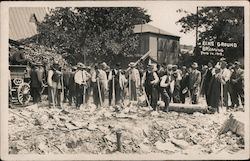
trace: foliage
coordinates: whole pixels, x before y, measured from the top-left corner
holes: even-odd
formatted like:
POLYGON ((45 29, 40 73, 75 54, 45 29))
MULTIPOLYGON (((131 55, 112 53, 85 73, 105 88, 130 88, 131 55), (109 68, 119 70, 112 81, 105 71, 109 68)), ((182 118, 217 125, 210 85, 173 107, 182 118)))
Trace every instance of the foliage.
POLYGON ((186 33, 195 30, 198 25, 198 44, 205 40, 207 41, 230 42, 236 42, 239 46, 236 48, 229 48, 225 49, 225 57, 232 60, 244 56, 244 7, 199 7, 198 12, 196 13, 189 13, 181 9, 176 12, 185 12, 187 15, 178 20, 176 23, 182 26, 181 32, 186 33))
POLYGON ((133 34, 134 25, 146 23, 150 21, 150 16, 146 14, 146 10, 135 7, 120 7, 94 8, 96 7, 88 8, 68 8, 55 8, 45 17, 44 21, 38 24, 38 30, 39 34, 38 37, 39 43, 55 48, 63 53, 66 58, 74 64, 85 59, 83 55, 86 55, 88 62, 95 61, 102 61, 105 59, 110 61, 114 60, 117 55, 128 55, 133 53, 139 44, 137 36, 133 34))

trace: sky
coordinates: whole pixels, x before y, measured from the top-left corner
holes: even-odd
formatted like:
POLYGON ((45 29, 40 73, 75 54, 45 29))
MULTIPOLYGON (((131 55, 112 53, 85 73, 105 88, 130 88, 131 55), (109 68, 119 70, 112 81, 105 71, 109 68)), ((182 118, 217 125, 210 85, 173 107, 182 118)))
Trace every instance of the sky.
POLYGON ((191 45, 195 45, 195 32, 193 32, 185 34, 180 32, 181 28, 181 26, 176 24, 176 20, 177 21, 182 17, 186 15, 185 13, 177 13, 176 10, 181 9, 185 10, 189 12, 195 13, 196 11, 196 5, 175 4, 167 5, 169 4, 158 4, 154 3, 154 4, 142 6, 147 10, 147 12, 150 16, 151 14, 151 19, 152 21, 148 24, 150 24, 161 29, 169 32, 176 35, 180 36, 180 44, 191 45))

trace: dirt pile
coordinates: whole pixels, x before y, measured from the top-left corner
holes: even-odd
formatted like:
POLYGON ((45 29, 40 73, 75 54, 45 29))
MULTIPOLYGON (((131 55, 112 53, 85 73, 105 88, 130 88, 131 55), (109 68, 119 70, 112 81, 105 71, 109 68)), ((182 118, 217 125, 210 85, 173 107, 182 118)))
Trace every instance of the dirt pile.
POLYGON ((54 61, 57 61, 62 66, 67 63, 61 54, 60 54, 54 49, 49 48, 45 46, 36 44, 34 43, 28 43, 30 44, 26 44, 23 46, 23 50, 18 49, 15 45, 9 45, 9 54, 10 60, 12 59, 14 54, 18 52, 23 52, 26 58, 27 59, 31 62, 39 62, 44 63, 45 61, 49 65, 53 64, 54 61))
POLYGON ((225 152, 230 153, 235 153, 244 149, 244 140, 241 136, 237 136, 230 131, 224 134, 218 135, 220 129, 229 114, 204 114, 198 113, 190 114, 171 112, 167 113, 161 112, 152 112, 146 107, 139 107, 132 103, 124 107, 120 106, 100 108, 97 109, 93 104, 79 110, 67 106, 63 109, 50 109, 43 105, 42 107, 32 106, 22 108, 10 109, 9 116, 9 152, 12 154, 71 154, 81 153, 92 154, 107 154, 114 153, 117 149, 117 143, 116 132, 121 130, 121 149, 122 153, 137 153, 141 154, 150 153, 157 153, 157 152, 169 154, 177 153, 188 154, 205 154, 225 152))

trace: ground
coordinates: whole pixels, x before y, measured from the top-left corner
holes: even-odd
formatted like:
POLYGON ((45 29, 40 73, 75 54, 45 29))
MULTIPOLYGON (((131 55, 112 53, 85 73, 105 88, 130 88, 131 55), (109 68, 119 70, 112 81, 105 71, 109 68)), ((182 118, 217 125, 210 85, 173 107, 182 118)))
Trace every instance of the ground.
MULTIPOLYGON (((63 109, 54 108, 49 109, 46 102, 44 100, 39 106, 35 105, 24 107, 15 106, 9 109, 9 118, 8 122, 9 138, 9 153, 12 154, 103 154, 111 154, 117 152, 117 132, 121 131, 121 152, 127 154, 127 153, 138 154, 155 153, 174 154, 213 154, 226 153, 235 154, 244 151, 244 139, 240 136, 238 136, 230 131, 224 134, 218 135, 219 131, 229 116, 231 112, 222 111, 221 113, 209 114, 204 114, 197 112, 191 114, 172 112, 167 113, 159 111, 152 112, 148 107, 141 107, 136 102, 128 103, 122 106, 96 108, 91 104, 78 110, 65 103, 63 109)), ((244 112, 239 111, 232 114, 242 116, 244 112)))

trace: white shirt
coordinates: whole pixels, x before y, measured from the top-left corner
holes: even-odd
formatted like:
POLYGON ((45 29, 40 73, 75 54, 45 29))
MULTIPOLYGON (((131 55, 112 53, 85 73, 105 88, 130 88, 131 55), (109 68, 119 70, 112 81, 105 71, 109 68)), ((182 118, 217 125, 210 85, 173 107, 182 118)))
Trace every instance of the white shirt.
POLYGON ((74 78, 75 82, 76 83, 80 85, 82 84, 86 84, 86 82, 88 78, 87 77, 88 75, 86 71, 85 70, 81 71, 83 70, 78 70, 75 74, 74 78))
POLYGON ((223 82, 224 85, 230 78, 231 76, 231 71, 229 69, 225 68, 223 69, 221 69, 221 74, 223 82))
POLYGON ((131 69, 130 74, 130 78, 133 82, 134 80, 137 88, 138 87, 140 86, 140 76, 139 72, 136 68, 132 68, 134 69, 131 69))
POLYGON ((168 75, 165 75, 161 77, 160 87, 161 86, 162 87, 166 87, 170 85, 170 79, 168 75))
POLYGON ((97 80, 95 79, 99 78, 100 83, 102 83, 103 84, 105 89, 109 88, 108 87, 107 79, 107 75, 106 72, 100 69, 98 69, 99 74, 98 75, 97 77, 96 74, 97 74, 96 71, 93 71, 91 77, 92 82, 96 82, 97 80))

